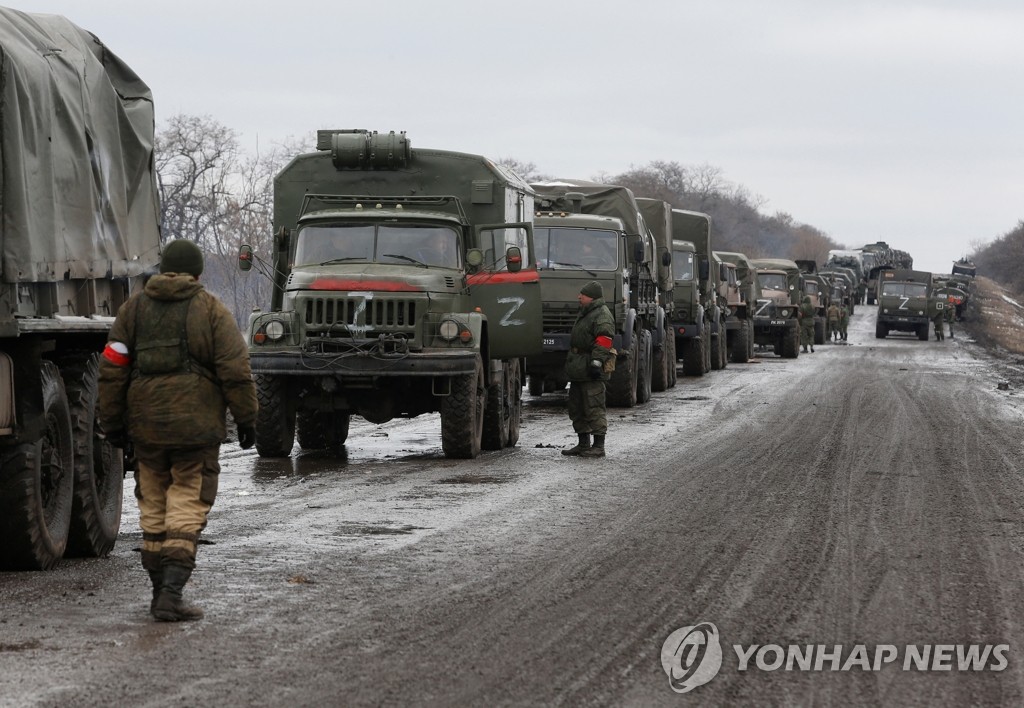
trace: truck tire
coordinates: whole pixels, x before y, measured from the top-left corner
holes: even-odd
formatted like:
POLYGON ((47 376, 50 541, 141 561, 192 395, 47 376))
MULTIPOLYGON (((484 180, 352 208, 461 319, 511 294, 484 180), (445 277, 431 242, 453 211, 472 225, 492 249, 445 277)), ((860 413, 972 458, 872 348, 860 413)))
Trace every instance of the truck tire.
POLYGON ((627 354, 617 359, 616 367, 606 385, 606 404, 611 407, 622 407, 631 408, 637 404, 637 375, 639 336, 634 334, 630 348, 627 354))
POLYGON ((500 384, 488 387, 484 416, 482 447, 487 450, 498 450, 514 445, 518 438, 519 422, 521 418, 522 396, 522 384, 519 372, 519 360, 503 361, 500 384))
POLYGON ((881 323, 876 323, 875 335, 876 339, 883 339, 887 337, 888 332, 888 328, 885 324, 881 323))
POLYGON ((528 389, 531 396, 539 397, 543 395, 545 388, 545 378, 543 375, 533 374, 528 375, 528 389))
POLYGON ((791 326, 786 329, 782 349, 782 356, 785 358, 798 358, 800 347, 800 334, 798 326, 791 326))
POLYGON ((5 451, 0 461, 4 474, 0 494, 0 569, 45 570, 51 568, 63 555, 67 544, 73 501, 74 470, 73 437, 68 401, 57 367, 51 362, 45 361, 41 363, 41 380, 44 425, 43 438, 33 443, 22 443, 5 451))
POLYGON ((667 357, 667 362, 669 374, 669 387, 675 387, 677 383, 677 355, 676 340, 670 326, 668 326, 666 334, 669 349, 669 353, 667 357))
POLYGON ((917 336, 920 341, 928 341, 929 337, 929 326, 926 322, 925 324, 919 325, 917 329, 917 336))
POLYGON ((296 412, 296 436, 300 447, 304 450, 331 449, 338 449, 345 444, 349 431, 351 414, 347 412, 302 410, 296 412))
POLYGON ((259 406, 256 419, 256 448, 259 456, 273 458, 288 457, 291 453, 295 440, 296 412, 290 400, 287 382, 284 378, 257 373, 254 378, 259 406))
POLYGON ((97 436, 99 354, 94 353, 65 360, 61 373, 68 401, 72 429, 73 451, 74 489, 68 543, 64 555, 78 557, 104 557, 113 549, 119 531, 123 498, 123 453, 97 436))
POLYGON ((821 345, 825 343, 825 322, 817 318, 814 323, 814 329, 813 342, 816 344, 821 345))
POLYGON ((701 336, 683 340, 683 349, 682 353, 683 365, 683 374, 687 376, 702 376, 705 372, 705 358, 704 335, 701 336))
POLYGON ((732 362, 737 363, 746 363, 750 358, 750 321, 741 319, 739 328, 735 330, 730 353, 732 362))
POLYGON ((637 405, 646 403, 651 399, 652 389, 652 371, 653 355, 652 336, 650 330, 644 329, 640 331, 640 342, 638 352, 637 379, 637 405))
POLYGON ((728 347, 727 346, 727 331, 724 323, 720 323, 718 329, 718 335, 712 337, 711 344, 711 368, 714 370, 721 370, 726 368, 728 347))
POLYGON ((655 392, 662 392, 666 390, 670 387, 669 365, 669 341, 671 337, 671 330, 663 332, 661 345, 653 346, 652 353, 651 390, 655 392))
POLYGON ((450 394, 442 399, 440 412, 442 447, 445 456, 449 458, 470 459, 477 457, 481 449, 486 391, 482 361, 477 354, 474 373, 452 377, 450 394))

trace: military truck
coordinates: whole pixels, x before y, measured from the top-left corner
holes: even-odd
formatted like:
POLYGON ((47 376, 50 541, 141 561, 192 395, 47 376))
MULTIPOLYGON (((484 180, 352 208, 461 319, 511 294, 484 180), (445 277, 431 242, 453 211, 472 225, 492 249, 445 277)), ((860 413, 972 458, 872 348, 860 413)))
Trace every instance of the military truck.
POLYGON ((958 321, 965 317, 970 296, 973 291, 976 274, 976 266, 970 259, 962 258, 954 262, 949 280, 950 285, 962 291, 964 295, 955 305, 955 316, 958 321))
POLYGON ((160 261, 159 211, 153 158, 154 118, 152 96, 147 85, 94 35, 59 16, 29 14, 0 7, 0 314, 0 569, 48 569, 63 556, 104 556, 112 549, 119 531, 124 470, 123 453, 105 441, 96 426, 98 362, 116 313, 142 275, 160 261))
POLYGON ((761 293, 754 315, 754 330, 755 344, 772 347, 775 354, 787 358, 798 358, 800 346, 800 336, 798 310, 802 294, 800 268, 795 262, 787 259, 768 258, 751 260, 756 270, 761 293))
MULTIPOLYGON (((249 349, 260 406, 257 421, 257 450, 262 457, 289 456, 296 438, 303 449, 336 449, 346 441, 352 414, 377 423, 439 411, 443 454, 451 458, 475 458, 482 449, 500 449, 518 442, 521 416, 523 358, 541 350, 541 294, 533 247, 534 192, 517 174, 478 155, 431 149, 413 149, 405 133, 358 130, 320 130, 315 152, 298 155, 275 177, 273 286, 270 310, 254 312, 248 326, 249 349)), ((255 257, 248 245, 241 248, 240 267, 251 267, 255 257)))
POLYGON ((849 314, 853 315, 858 298, 858 281, 856 273, 853 269, 833 264, 820 269, 818 273, 831 280, 833 290, 832 301, 839 303, 845 303, 849 314))
POLYGON ((919 340, 928 341, 930 319, 929 308, 935 305, 931 302, 932 276, 930 272, 901 269, 881 270, 877 293, 878 309, 876 324, 876 338, 883 339, 892 331, 904 331, 916 333, 919 340))
POLYGON ((879 241, 873 244, 867 244, 862 247, 862 262, 864 267, 866 284, 866 304, 876 304, 880 274, 884 270, 896 269, 896 257, 892 248, 885 241, 879 241))
POLYGON ((718 290, 722 275, 719 267, 711 267, 713 246, 710 216, 701 212, 673 209, 673 264, 676 290, 672 320, 678 355, 682 360, 684 375, 700 376, 713 369, 723 369, 727 363, 727 345, 725 333, 725 313, 718 300, 718 290), (675 265, 675 258, 687 259, 687 253, 692 253, 694 269, 693 274, 694 281, 682 282, 679 276, 687 273, 686 262, 675 265))
POLYGON ((813 340, 814 344, 824 344, 826 337, 827 309, 831 302, 831 285, 826 277, 818 274, 816 261, 801 259, 795 261, 802 271, 801 286, 804 295, 809 297, 811 302, 815 309, 814 322, 814 333, 813 340))
POLYGON ((826 270, 840 267, 850 269, 854 274, 854 292, 852 296, 851 304, 861 304, 865 302, 867 289, 867 280, 862 259, 862 250, 830 250, 825 265, 826 270))
POLYGON ((715 255, 730 266, 730 281, 736 280, 736 293, 731 295, 733 286, 729 285, 730 297, 726 314, 726 327, 728 347, 731 361, 737 363, 745 363, 754 356, 754 327, 753 316, 760 293, 756 270, 750 260, 743 253, 714 251, 715 255))
POLYGON ((661 329, 660 342, 654 346, 652 358, 652 390, 658 392, 676 386, 676 344, 671 323, 671 319, 674 308, 674 280, 672 270, 672 205, 661 200, 645 198, 636 198, 637 204, 648 228, 654 239, 656 248, 657 281, 659 293, 659 302, 663 311, 663 323, 661 329))
POLYGON ((602 284, 606 302, 617 324, 613 347, 617 351, 616 366, 606 387, 606 399, 609 406, 630 407, 649 401, 655 368, 667 376, 664 364, 654 365, 653 354, 664 354, 665 314, 659 302, 656 245, 631 191, 624 187, 573 179, 558 179, 531 185, 537 195, 535 222, 543 304, 543 350, 525 359, 532 395, 565 387, 565 360, 569 350, 570 334, 579 307, 577 297, 583 284, 595 280, 602 284))

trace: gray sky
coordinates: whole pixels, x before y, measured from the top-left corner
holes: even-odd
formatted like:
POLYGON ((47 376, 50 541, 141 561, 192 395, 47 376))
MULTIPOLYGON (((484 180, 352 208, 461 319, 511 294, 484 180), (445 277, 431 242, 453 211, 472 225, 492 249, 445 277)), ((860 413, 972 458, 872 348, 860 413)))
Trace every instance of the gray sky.
POLYGON ((1008 0, 883 1, 775 0, 599 0, 494 2, 462 0, 347 2, 231 0, 152 2, 141 0, 6 0, 18 10, 62 14, 92 32, 138 72, 154 92, 158 124, 177 113, 211 116, 239 133, 248 151, 293 137, 310 139, 317 128, 407 130, 413 145, 519 158, 554 176, 590 178, 600 172, 615 174, 657 160, 714 164, 730 180, 764 199, 763 212, 784 211, 852 248, 881 239, 912 254, 917 268, 948 273, 953 260, 1012 229, 1024 213, 1024 4, 1008 0))

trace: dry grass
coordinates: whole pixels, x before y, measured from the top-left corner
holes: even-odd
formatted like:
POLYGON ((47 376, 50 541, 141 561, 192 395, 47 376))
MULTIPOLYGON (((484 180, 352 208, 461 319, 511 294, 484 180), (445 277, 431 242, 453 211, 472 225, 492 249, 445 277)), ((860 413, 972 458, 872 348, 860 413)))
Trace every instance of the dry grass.
POLYGON ((975 282, 975 288, 971 295, 964 321, 956 325, 965 330, 980 344, 987 349, 1018 355, 1024 354, 1024 303, 1024 296, 1017 296, 990 279, 983 277, 978 277, 975 282))

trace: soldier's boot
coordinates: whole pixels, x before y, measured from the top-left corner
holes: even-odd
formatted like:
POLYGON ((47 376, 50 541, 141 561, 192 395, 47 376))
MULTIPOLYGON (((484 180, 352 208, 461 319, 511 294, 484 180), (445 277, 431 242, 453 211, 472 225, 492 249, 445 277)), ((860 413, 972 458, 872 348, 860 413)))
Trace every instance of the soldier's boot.
POLYGON ((578 433, 578 442, 576 446, 561 451, 561 455, 572 456, 579 456, 591 448, 591 439, 589 433, 578 433))
POLYGON ((593 445, 580 453, 581 457, 594 458, 606 456, 604 447, 605 435, 601 435, 595 434, 593 445))
POLYGON ((150 614, 155 616, 155 610, 162 587, 163 583, 163 575, 162 568, 158 570, 147 570, 152 584, 152 597, 150 607, 150 614))
POLYGON ((162 566, 163 576, 161 589, 152 612, 153 616, 159 621, 167 621, 172 622, 197 620, 203 618, 203 611, 199 608, 188 604, 184 601, 182 593, 192 573, 192 568, 178 562, 169 562, 165 560, 162 566))
POLYGON ((803 345, 802 352, 803 353, 808 353, 808 349, 807 345, 803 345))
POLYGON ((814 352, 814 348, 813 343, 810 347, 810 352, 812 353, 814 352))

